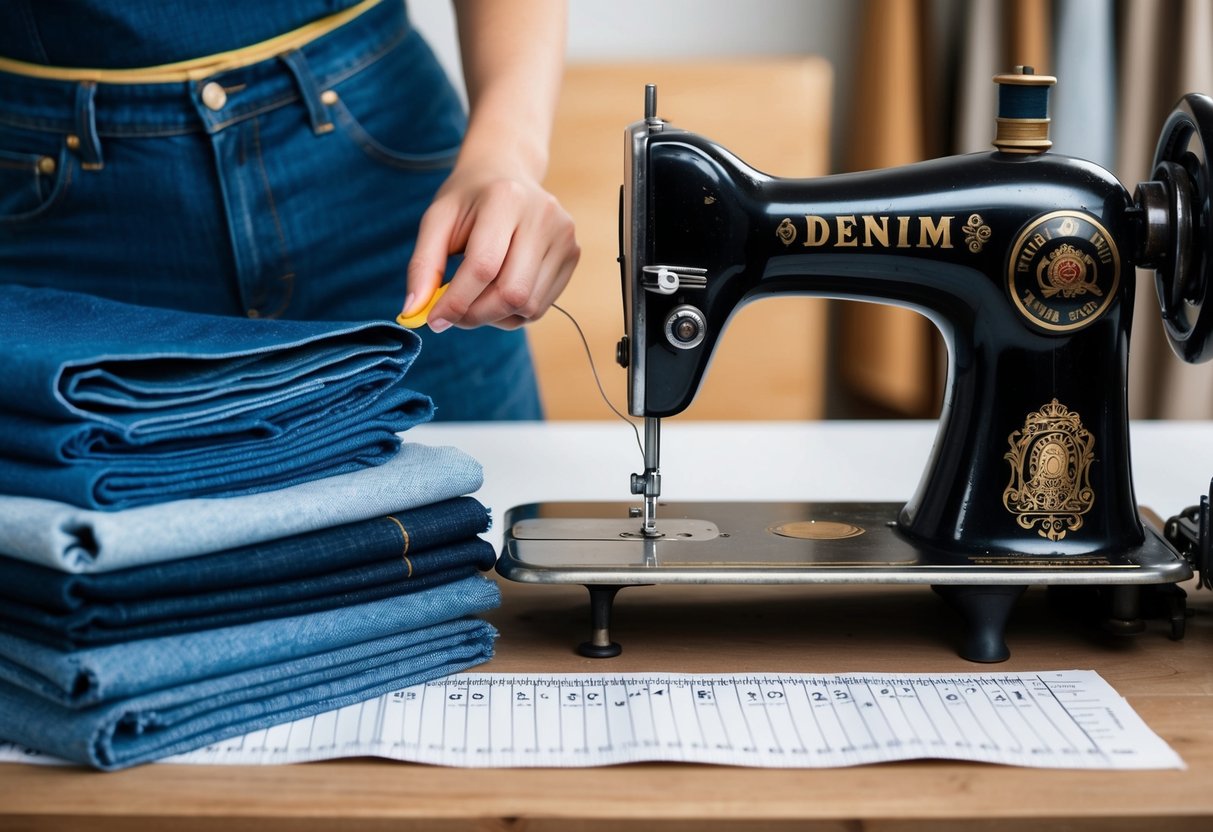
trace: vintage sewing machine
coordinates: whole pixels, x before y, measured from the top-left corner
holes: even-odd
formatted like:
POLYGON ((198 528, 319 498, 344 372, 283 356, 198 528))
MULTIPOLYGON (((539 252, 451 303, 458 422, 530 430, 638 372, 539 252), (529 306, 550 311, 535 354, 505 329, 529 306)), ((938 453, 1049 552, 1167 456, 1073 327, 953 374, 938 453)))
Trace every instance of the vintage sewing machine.
MULTIPOLYGON (((645 118, 626 129, 620 248, 626 326, 617 357, 628 372, 628 411, 644 420, 644 471, 631 477, 635 503, 546 503, 521 506, 509 512, 499 572, 515 581, 585 584, 591 595, 592 637, 578 649, 586 656, 609 657, 621 651, 608 632, 613 598, 621 587, 665 583, 889 583, 929 585, 959 608, 969 627, 960 655, 982 662, 1006 659, 1005 621, 1027 585, 1096 587, 1107 626, 1125 631, 1140 629, 1143 593, 1161 587, 1176 638, 1183 633, 1183 593, 1173 587, 1206 565, 1180 553, 1139 516, 1131 475, 1126 380, 1136 267, 1154 268, 1163 318, 1175 351, 1188 362, 1212 357, 1213 310, 1203 305, 1213 277, 1212 99, 1186 96, 1163 127, 1151 179, 1130 192, 1111 174, 1090 162, 1048 153, 1047 92, 1054 79, 1022 69, 995 79, 1001 90, 994 150, 883 170, 802 180, 780 179, 760 173, 705 137, 672 126, 657 116, 655 89, 646 89, 645 118), (891 303, 920 311, 940 329, 949 351, 948 381, 936 440, 918 491, 904 503, 678 503, 661 501, 660 422, 689 406, 731 314, 755 297, 786 293, 891 303)), ((1192 539, 1202 538, 1194 515, 1184 525, 1192 539)))

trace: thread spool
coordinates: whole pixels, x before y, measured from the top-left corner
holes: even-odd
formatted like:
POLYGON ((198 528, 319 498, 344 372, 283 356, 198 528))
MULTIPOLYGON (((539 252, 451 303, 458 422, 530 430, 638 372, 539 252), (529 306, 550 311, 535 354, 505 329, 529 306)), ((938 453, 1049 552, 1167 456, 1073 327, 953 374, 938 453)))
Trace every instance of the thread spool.
POLYGON ((1027 154, 1036 154, 1046 152, 1052 144, 1049 138, 1048 89, 1056 83, 1056 77, 1036 74, 1031 66, 1017 66, 1014 73, 997 75, 992 79, 999 87, 996 133, 993 143, 998 150, 1008 153, 1027 154))

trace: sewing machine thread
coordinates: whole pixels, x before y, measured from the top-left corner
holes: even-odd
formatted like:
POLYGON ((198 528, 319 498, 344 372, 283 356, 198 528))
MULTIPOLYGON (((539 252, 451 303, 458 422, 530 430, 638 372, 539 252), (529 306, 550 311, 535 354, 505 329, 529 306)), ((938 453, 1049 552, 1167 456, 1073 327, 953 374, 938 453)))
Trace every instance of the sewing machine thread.
POLYGON ((554 302, 551 307, 564 315, 573 325, 581 341, 590 366, 591 372, 600 395, 607 407, 619 418, 631 427, 635 435, 636 441, 642 457, 644 457, 644 448, 637 425, 629 419, 618 409, 614 406, 605 392, 587 339, 581 326, 574 316, 568 311, 554 302))
POLYGON ((1001 152, 1027 154, 1041 153, 1050 149, 1048 107, 1048 88, 1056 83, 1056 77, 1035 74, 1032 66, 1017 66, 1015 72, 995 76, 993 80, 999 87, 996 133, 993 143, 1001 152))

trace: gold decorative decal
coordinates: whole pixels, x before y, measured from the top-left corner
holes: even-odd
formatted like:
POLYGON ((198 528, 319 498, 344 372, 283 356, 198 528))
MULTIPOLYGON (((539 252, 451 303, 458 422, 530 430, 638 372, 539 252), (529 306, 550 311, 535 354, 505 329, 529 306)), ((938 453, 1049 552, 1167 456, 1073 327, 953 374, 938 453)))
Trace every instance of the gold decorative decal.
POLYGON ((790 218, 784 218, 776 230, 776 234, 784 245, 787 246, 794 242, 797 235, 797 231, 795 226, 790 218))
POLYGON ((884 215, 847 215, 829 216, 805 214, 802 222, 786 216, 774 231, 786 247, 803 235, 802 247, 817 248, 949 249, 953 248, 952 240, 954 216, 884 215))
POLYGON ((1011 479, 1003 494, 1003 506, 1016 516, 1017 523, 1024 529, 1036 528, 1039 535, 1055 542, 1083 526, 1083 517, 1093 505, 1095 496, 1089 482, 1089 470, 1094 457, 1095 437, 1083 426, 1079 414, 1071 411, 1055 398, 1038 411, 1028 414, 1022 429, 1013 431, 1008 438, 1010 449, 1004 456, 1011 465, 1011 479))
POLYGON ((1088 280, 1088 276, 1095 276, 1097 267, 1092 257, 1068 244, 1064 244, 1050 254, 1041 257, 1037 270, 1037 282, 1044 298, 1051 298, 1060 293, 1064 298, 1069 299, 1090 293, 1099 297, 1103 297, 1103 292, 1093 280, 1088 280))
POLYGON ((1034 325, 1051 332, 1072 332, 1091 324, 1104 314, 1115 299, 1119 284, 1120 260, 1116 243, 1104 227, 1093 217, 1082 212, 1064 210, 1042 215, 1027 225, 1013 245, 1007 276, 1009 294, 1021 314, 1034 325))
POLYGON ((970 215, 966 223, 962 228, 966 243, 970 252, 976 254, 981 252, 984 246, 990 239, 992 235, 992 231, 979 214, 975 213, 970 215))

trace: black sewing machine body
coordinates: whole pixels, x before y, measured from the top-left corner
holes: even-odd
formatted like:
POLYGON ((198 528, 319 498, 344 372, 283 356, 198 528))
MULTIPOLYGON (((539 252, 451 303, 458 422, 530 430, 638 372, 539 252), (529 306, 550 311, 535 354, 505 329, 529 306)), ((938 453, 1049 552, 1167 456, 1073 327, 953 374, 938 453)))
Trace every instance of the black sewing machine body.
MULTIPOLYGON (((1025 553, 1084 553, 1142 543, 1130 473, 1126 379, 1138 228, 1129 194, 1112 175, 1089 163, 1053 155, 971 154, 886 170, 805 180, 776 179, 758 172, 703 137, 666 127, 653 134, 643 121, 632 128, 633 218, 623 257, 631 410, 634 416, 672 417, 690 405, 729 317, 743 305, 766 295, 794 293, 890 303, 918 310, 935 323, 949 348, 949 376, 932 460, 898 521, 906 533, 944 548, 1025 553), (1072 421, 1084 434, 1051 433, 1062 501, 1075 510, 1066 522, 1027 498, 1020 513, 1003 505, 1017 462, 1006 458, 1034 414, 1039 427, 1072 421), (705 269, 706 283, 664 294, 644 285, 653 265, 705 269), (703 320, 703 340, 691 349, 675 347, 666 322, 689 308, 703 320), (1080 275, 1045 298, 1048 267, 1062 257, 1080 275), (1018 520, 1029 513, 1038 520, 1027 528, 1018 520)), ((770 333, 770 360, 779 361, 779 333, 770 333)))
MULTIPOLYGON (((1206 139, 1213 143, 1213 100, 1189 95, 1165 126, 1154 177, 1131 194, 1114 176, 1090 162, 1047 153, 1047 119, 1025 117, 1023 102, 1010 99, 1011 118, 999 118, 998 150, 929 161, 899 168, 810 179, 782 179, 757 171, 716 143, 656 118, 654 90, 649 89, 645 118, 626 129, 619 243, 625 329, 617 353, 628 374, 628 409, 645 422, 644 469, 630 483, 643 505, 539 503, 509 511, 499 572, 515 581, 586 584, 591 594, 593 637, 578 649, 586 656, 610 657, 621 650, 608 636, 612 600, 621 587, 657 583, 917 583, 931 586, 960 609, 969 627, 960 654, 981 662, 1007 658, 1003 629, 1015 601, 1029 584, 1090 585, 1102 593, 1105 625, 1122 632, 1141 630, 1139 587, 1169 586, 1193 576, 1192 564, 1140 519, 1132 482, 1127 403, 1127 367, 1136 267, 1155 267, 1166 329, 1182 358, 1199 361, 1213 338, 1213 318, 1200 308, 1213 277, 1203 238, 1213 226, 1206 139), (938 327, 948 347, 948 377, 936 440, 918 489, 904 504, 752 503, 661 503, 659 420, 680 414, 692 401, 730 316, 750 301, 783 293, 895 304, 920 311, 938 327)), ((1043 79, 1019 74, 1006 82, 1035 97, 1043 79)), ((1182 602, 1167 596, 1174 635, 1182 634, 1182 602)), ((779 332, 769 339, 770 360, 779 361, 779 332)))

